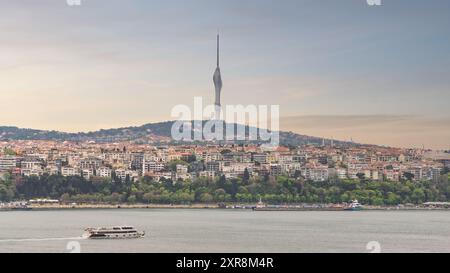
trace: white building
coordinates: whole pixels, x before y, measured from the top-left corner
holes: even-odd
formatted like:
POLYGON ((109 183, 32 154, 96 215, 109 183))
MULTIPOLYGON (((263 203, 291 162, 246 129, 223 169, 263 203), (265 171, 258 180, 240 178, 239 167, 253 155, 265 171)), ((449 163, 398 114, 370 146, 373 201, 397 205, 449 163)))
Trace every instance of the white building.
POLYGON ((2 156, 4 157, 0 157, 0 171, 8 171, 13 169, 17 167, 18 158, 14 156, 2 156))
POLYGON ((344 168, 336 168, 335 171, 336 169, 336 174, 339 179, 346 179, 348 178, 347 174, 347 170, 344 168))
POLYGON ((181 164, 177 164, 176 167, 176 173, 180 175, 185 174, 189 173, 188 172, 188 166, 181 164))
POLYGON ((71 176, 80 176, 81 174, 81 173, 80 169, 72 167, 68 167, 66 166, 61 168, 61 175, 66 177, 71 176))
POLYGON ((324 181, 328 180, 329 176, 329 172, 328 168, 304 168, 301 172, 301 173, 305 178, 316 182, 320 181, 324 181))
POLYGON ((137 180, 139 176, 139 173, 136 171, 127 170, 123 169, 116 169, 115 171, 116 177, 117 177, 123 182, 125 182, 127 177, 129 177, 130 181, 133 182, 137 180))
POLYGON ((112 170, 110 168, 106 167, 101 167, 96 170, 96 175, 100 177, 103 177, 110 178, 112 174, 112 170))
POLYGON ((166 164, 163 162, 150 161, 144 160, 143 165, 143 171, 144 173, 151 172, 157 172, 162 170, 165 168, 166 164))
POLYGON ((21 169, 21 175, 26 176, 39 176, 43 175, 43 170, 41 169, 37 169, 37 168, 35 169, 21 169))
POLYGON ((82 171, 82 175, 85 179, 89 180, 93 175, 94 177, 94 173, 93 169, 83 169, 82 171))
POLYGON ((214 178, 216 175, 217 174, 213 171, 203 171, 199 173, 199 177, 201 177, 214 178))
POLYGON ((42 162, 40 160, 36 159, 26 159, 21 162, 21 168, 24 169, 32 170, 35 169, 42 169, 42 162))

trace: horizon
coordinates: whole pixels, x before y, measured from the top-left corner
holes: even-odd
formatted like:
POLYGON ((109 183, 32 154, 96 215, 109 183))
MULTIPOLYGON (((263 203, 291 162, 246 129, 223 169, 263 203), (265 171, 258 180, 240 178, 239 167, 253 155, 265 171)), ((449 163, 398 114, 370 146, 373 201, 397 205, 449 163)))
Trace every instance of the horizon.
MULTIPOLYGON (((35 130, 49 132, 54 132, 66 134, 84 134, 95 133, 104 130, 115 130, 131 128, 137 128, 152 124, 158 124, 176 122, 176 120, 165 120, 163 121, 149 122, 142 124, 119 127, 101 128, 96 130, 90 131, 75 131, 73 132, 57 130, 48 129, 32 128, 12 126, 8 126, 0 125, 0 128, 4 127, 9 128, 7 127, 28 130, 35 130)), ((345 139, 329 138, 311 135, 299 133, 299 132, 292 131, 280 129, 279 132, 291 132, 296 134, 320 139, 322 138, 327 141, 331 140, 339 142, 350 142, 361 145, 373 146, 377 146, 386 148, 401 149, 417 149, 430 150, 436 152, 440 152, 450 150, 446 148, 436 149, 431 148, 427 147, 421 147, 399 146, 393 146, 380 144, 359 142, 352 139, 345 139)), ((20 141, 46 141, 44 140, 38 140, 29 139, 25 140, 17 140, 20 141)), ((233 122, 233 124, 248 126, 252 126, 248 124, 244 124, 233 122)), ((228 124, 229 122, 224 121, 228 124)), ((191 120, 192 122, 196 120, 191 120)))
POLYGON ((43 0, 38 3, 8 2, 1 7, 7 15, 0 18, 0 27, 4 34, 0 48, 0 98, 3 102, 0 125, 71 133, 96 131, 107 128, 114 129, 172 120, 169 109, 178 104, 190 105, 194 96, 201 96, 212 104, 214 99, 212 76, 216 65, 216 34, 219 27, 221 38, 221 71, 224 84, 221 95, 224 104, 278 104, 281 111, 280 130, 317 137, 394 147, 419 148, 423 146, 436 150, 450 150, 450 101, 448 69, 450 64, 448 16, 450 2, 443 0, 429 2, 400 0, 377 7, 368 6, 365 2, 305 1, 286 0, 282 4, 264 0, 232 1, 148 1, 134 0, 125 2, 116 0, 105 3, 86 0, 79 6, 68 6, 65 1, 43 0))

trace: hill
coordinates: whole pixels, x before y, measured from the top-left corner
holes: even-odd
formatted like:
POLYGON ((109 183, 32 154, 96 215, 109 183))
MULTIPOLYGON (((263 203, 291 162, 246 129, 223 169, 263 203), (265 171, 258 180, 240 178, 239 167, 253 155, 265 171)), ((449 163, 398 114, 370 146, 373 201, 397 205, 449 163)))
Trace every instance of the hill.
MULTIPOLYGON (((32 129, 27 129, 15 127, 0 127, 0 140, 4 141, 9 140, 44 140, 67 141, 82 141, 109 142, 115 142, 130 141, 138 143, 169 143, 174 142, 171 137, 171 132, 174 121, 165 121, 167 122, 151 123, 135 127, 127 127, 110 129, 106 129, 90 132, 69 133, 56 131, 52 131, 32 129)), ((291 132, 284 132, 280 131, 280 141, 282 145, 290 146, 298 146, 308 144, 321 145, 324 139, 316 137, 303 135, 291 132)), ((237 132, 237 127, 244 127, 248 136, 249 127, 241 125, 233 124, 235 127, 235 132, 237 132)), ((353 145, 352 143, 337 141, 333 143, 337 145, 353 145)), ((325 140, 328 144, 331 140, 325 140)), ((259 140, 253 142, 264 142, 259 140)))

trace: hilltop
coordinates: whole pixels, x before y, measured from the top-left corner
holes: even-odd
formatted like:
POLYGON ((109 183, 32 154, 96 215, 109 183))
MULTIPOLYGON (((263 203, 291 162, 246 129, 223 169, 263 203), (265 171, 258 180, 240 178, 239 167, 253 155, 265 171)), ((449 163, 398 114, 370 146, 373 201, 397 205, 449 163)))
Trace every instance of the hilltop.
MULTIPOLYGON (((147 143, 159 143, 163 142, 167 143, 174 142, 171 137, 171 132, 172 126, 175 121, 165 121, 167 122, 151 123, 140 126, 133 126, 120 128, 104 129, 96 131, 88 132, 70 133, 58 131, 53 131, 12 127, 0 126, 0 140, 4 141, 11 140, 43 140, 66 141, 93 141, 102 143, 127 141, 147 143)), ((302 135, 297 133, 280 131, 280 143, 287 146, 296 146, 309 144, 318 145, 322 145, 323 139, 318 137, 302 135)), ((352 143, 340 141, 333 141, 337 145, 357 145, 352 143)), ((245 126, 247 136, 250 127, 245 126)), ((234 124, 235 128, 242 125, 234 124)), ((329 144, 331 140, 324 140, 329 144)), ((263 142, 261 141, 253 141, 256 142, 263 142)))

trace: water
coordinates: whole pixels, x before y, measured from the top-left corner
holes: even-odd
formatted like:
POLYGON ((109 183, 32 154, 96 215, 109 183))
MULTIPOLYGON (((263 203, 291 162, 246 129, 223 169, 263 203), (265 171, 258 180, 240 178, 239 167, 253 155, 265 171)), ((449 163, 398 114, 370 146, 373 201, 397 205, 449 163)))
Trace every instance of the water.
POLYGON ((257 212, 241 210, 89 210, 0 212, 0 252, 68 252, 67 244, 74 241, 79 243, 82 252, 206 252, 280 252, 284 253, 299 252, 369 252, 366 248, 368 242, 379 241, 382 252, 450 252, 450 211, 371 211, 349 212, 257 212), (87 226, 113 226, 115 225, 132 225, 147 232, 146 238, 130 240, 83 240, 79 237, 87 226))

